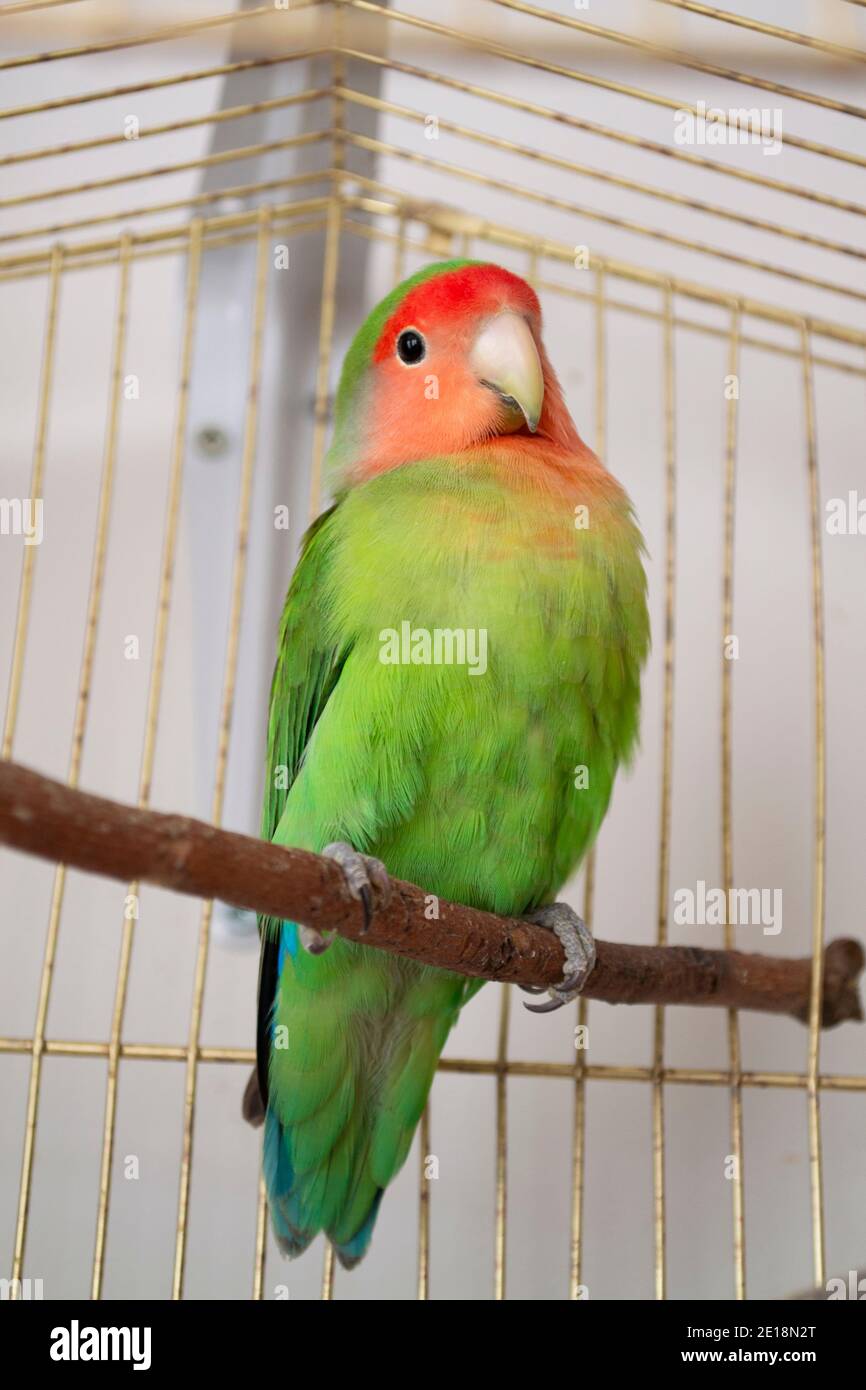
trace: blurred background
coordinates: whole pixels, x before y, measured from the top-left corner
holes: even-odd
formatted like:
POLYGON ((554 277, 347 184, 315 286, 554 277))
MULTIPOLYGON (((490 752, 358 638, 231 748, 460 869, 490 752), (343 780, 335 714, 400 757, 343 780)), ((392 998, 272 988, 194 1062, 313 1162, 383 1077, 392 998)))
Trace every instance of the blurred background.
MULTIPOLYGON (((723 883, 723 634, 739 639, 729 673, 732 882, 783 892, 783 930, 738 929, 742 949, 808 956, 816 933, 863 936, 866 634, 866 534, 827 534, 827 502, 864 496, 866 10, 843 0, 728 0, 737 11, 686 3, 406 0, 287 6, 189 0, 184 4, 0 4, 0 498, 44 498, 42 544, 29 547, 9 523, 0 535, 0 677, 8 687, 3 755, 108 796, 258 832, 267 701, 279 612, 304 529, 328 496, 322 461, 339 362, 362 317, 401 276, 450 254, 492 259, 532 279, 542 299, 546 341, 580 432, 632 495, 646 539, 655 649, 645 674, 642 750, 620 782, 597 846, 590 917, 601 938, 650 943, 665 921, 670 941, 717 947, 723 929, 673 922, 676 890, 723 883), (813 525, 821 536, 826 680, 827 856, 817 838, 813 525), (762 110, 782 144, 701 141, 697 105, 762 110), (736 502, 728 549, 733 611, 725 622, 726 494, 736 502), (673 619, 674 665, 666 688, 663 631, 673 619)), ((727 1015, 713 1009, 667 1009, 660 1041, 653 1009, 588 1006, 589 1049, 575 1052, 576 1008, 534 1018, 490 984, 463 1013, 434 1086, 423 1150, 439 1159, 419 1220, 421 1139, 384 1203, 368 1260, 323 1285, 336 1298, 434 1300, 784 1296, 862 1264, 866 1250, 866 1031, 849 1023, 819 1039, 821 1157, 810 1167, 809 1030, 788 1019, 742 1015, 734 1073, 727 1015)), ((250 917, 142 886, 133 925, 122 886, 5 851, 0 856, 0 1269, 43 1280, 44 1297, 318 1298, 323 1286, 322 1242, 291 1266, 261 1237, 257 1134, 239 1116, 254 1032, 258 940, 250 917)), ((579 909, 587 902, 583 873, 563 894, 579 909)))

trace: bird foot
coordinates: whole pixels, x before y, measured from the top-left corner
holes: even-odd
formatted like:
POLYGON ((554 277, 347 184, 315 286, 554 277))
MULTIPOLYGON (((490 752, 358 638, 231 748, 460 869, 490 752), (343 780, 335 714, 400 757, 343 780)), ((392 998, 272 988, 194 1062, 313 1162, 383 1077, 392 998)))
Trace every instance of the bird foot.
MULTIPOLYGON (((582 991, 596 962, 596 948, 592 934, 580 917, 567 904, 558 902, 528 913, 523 920, 550 929, 557 935, 565 954, 565 973, 561 982, 549 988, 550 999, 540 1004, 523 1004, 528 1011, 536 1013, 551 1012, 574 1000, 582 991)), ((533 994, 546 992, 542 987, 522 986, 525 991, 533 994)))
MULTIPOLYGON (((379 859, 361 854, 346 842, 333 842, 320 851, 323 855, 332 859, 342 868, 349 893, 363 905, 365 919, 361 934, 366 934, 375 906, 385 907, 391 896, 391 882, 386 867, 379 859)), ((328 944, 319 932, 314 932, 322 943, 318 950, 326 949, 328 944)))

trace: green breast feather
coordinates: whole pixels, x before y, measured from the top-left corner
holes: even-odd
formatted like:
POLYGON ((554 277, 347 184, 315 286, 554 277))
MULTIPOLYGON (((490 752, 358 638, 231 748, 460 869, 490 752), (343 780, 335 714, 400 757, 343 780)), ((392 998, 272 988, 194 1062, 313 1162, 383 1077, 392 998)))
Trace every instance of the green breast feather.
MULTIPOLYGON (((337 839, 382 859, 391 873, 454 900, 517 916, 551 900, 590 846, 606 810, 617 766, 635 746, 641 670, 648 634, 640 538, 623 495, 610 487, 591 489, 590 525, 578 530, 560 498, 504 489, 492 467, 479 458, 470 468, 435 459, 385 473, 351 490, 311 529, 287 600, 273 685, 264 833, 278 843, 318 850, 337 839)), ((338 940, 320 957, 290 947, 290 926, 263 923, 267 982, 259 1043, 270 1066, 266 1168, 275 1228, 285 1250, 294 1255, 324 1229, 348 1266, 365 1250, 381 1194, 406 1157, 446 1036, 477 983, 338 940)))

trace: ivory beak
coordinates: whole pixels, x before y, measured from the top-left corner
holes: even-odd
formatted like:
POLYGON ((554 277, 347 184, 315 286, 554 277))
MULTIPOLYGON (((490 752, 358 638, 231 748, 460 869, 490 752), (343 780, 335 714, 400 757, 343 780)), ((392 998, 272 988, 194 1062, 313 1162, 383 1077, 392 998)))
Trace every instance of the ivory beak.
POLYGON ((512 412, 514 419, 513 428, 519 428, 524 421, 533 434, 537 429, 543 404, 544 386, 542 367, 531 329, 523 317, 511 311, 503 311, 487 323, 476 340, 470 354, 470 365, 481 383, 495 392, 512 412))

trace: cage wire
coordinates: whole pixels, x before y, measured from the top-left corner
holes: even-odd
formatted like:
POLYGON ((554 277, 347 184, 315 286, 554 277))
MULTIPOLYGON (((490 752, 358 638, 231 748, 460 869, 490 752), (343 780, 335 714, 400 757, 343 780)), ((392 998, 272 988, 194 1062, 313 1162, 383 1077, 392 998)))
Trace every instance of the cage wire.
MULTIPOLYGON (((671 1194, 668 1119, 677 1091, 689 1099, 683 1125, 701 1125, 700 1092, 727 1093, 725 1210, 727 1295, 745 1298, 748 1158, 760 1173, 761 1199, 750 1211, 759 1289, 785 1293, 828 1277, 821 1097, 866 1091, 849 1030, 822 1042, 819 1025, 829 857, 839 870, 833 925, 860 901, 856 788, 827 836, 828 710, 844 725, 853 786, 864 772, 856 727, 863 568, 853 540, 830 566, 829 609, 847 623, 846 690, 833 705, 826 687, 825 530, 818 446, 838 488, 862 478, 863 301, 862 80, 866 47, 855 6, 836 5, 827 29, 799 5, 806 33, 784 28, 769 0, 747 16, 684 0, 598 6, 494 0, 447 10, 429 0, 186 8, 106 5, 97 0, 45 0, 0 6, 3 166, 0 292, 28 382, 25 405, 5 400, 12 442, 36 429, 29 480, 9 449, 2 491, 52 503, 52 462, 77 410, 86 415, 85 442, 60 468, 58 510, 82 509, 55 553, 3 542, 4 656, 10 674, 1 752, 53 769, 65 743, 69 785, 80 784, 91 745, 105 754, 85 784, 150 803, 199 809, 248 830, 256 827, 266 680, 274 649, 274 609, 292 566, 259 513, 291 486, 293 542, 327 495, 323 467, 335 376, 345 341, 380 292, 432 258, 462 255, 498 260, 526 275, 541 295, 552 351, 583 436, 621 478, 627 415, 644 412, 649 481, 624 476, 651 539, 655 651, 647 676, 639 804, 619 816, 616 859, 606 853, 607 827, 580 876, 582 914, 608 936, 653 940, 671 939, 675 748, 714 769, 716 799, 680 813, 708 823, 724 888, 740 883, 734 862, 768 855, 793 816, 810 843, 798 860, 799 923, 814 964, 808 1033, 772 1019, 764 1066, 744 1065, 744 1020, 730 1013, 716 1062, 673 1026, 663 1007, 648 1013, 637 1059, 596 1062, 571 1036, 590 1022, 617 1057, 612 1025, 583 1001, 544 1057, 511 1011, 511 989, 489 985, 482 996, 497 1016, 471 1056, 448 1044, 388 1231, 402 1247, 410 1201, 417 1209, 417 1297, 448 1296, 454 1285, 430 1279, 444 1189, 429 1172, 445 1077, 490 1083, 492 1135, 454 1158, 480 1212, 471 1269, 488 1272, 469 1296, 502 1298, 528 1258, 518 1244, 550 1197, 554 1270, 529 1296, 585 1298, 592 1101, 606 1084, 638 1112, 649 1263, 632 1254, 601 1171, 594 1174, 609 1237, 638 1268, 612 1296, 668 1295, 671 1194), (812 653, 795 668, 809 739, 779 710, 780 733, 802 792, 775 805, 738 759, 736 772, 764 815, 736 839, 734 749, 747 717, 773 716, 760 691, 720 649, 721 639, 749 630, 741 576, 772 592, 773 574, 741 558, 776 531, 796 570, 796 604, 776 595, 779 641, 796 630, 812 653), (126 518, 162 487, 161 525, 134 546, 115 515, 130 431, 140 324, 164 302, 144 274, 167 260, 184 280, 156 371, 174 394, 172 423, 160 424, 160 467, 123 506, 126 518), (796 1189, 797 1213, 807 1216, 812 1270, 774 1254, 760 1213, 773 1183, 744 1114, 754 1093, 753 1133, 789 1091, 804 1114, 808 1184, 796 1189), (520 1155, 538 1170, 559 1143, 566 1178, 513 1204, 514 1086, 555 1082, 556 1140, 521 1139, 520 1155), (139 628, 152 627, 145 694, 102 696, 107 607, 127 583, 139 628), (94 354, 107 397, 79 386, 74 408, 55 409, 58 374, 85 371, 87 320, 109 276, 113 291, 109 339, 94 354), (684 574, 713 602, 701 625, 684 624, 702 674, 678 687, 683 540, 693 547, 684 574), (75 554, 90 566, 81 622, 40 613, 75 554), (159 732, 179 721, 190 732, 190 765, 207 764, 205 781, 158 766, 159 732), (211 373, 237 416, 233 441, 214 426, 211 373), (280 251, 306 310, 294 321, 277 276, 280 251), (198 653, 189 669, 172 656, 173 629, 198 653), (221 586, 214 583, 201 532, 221 551, 221 586), (225 483, 206 472, 228 447, 233 466, 225 483), (768 497, 783 485, 793 520, 780 520, 768 497), (268 390, 296 412, 277 429, 268 390), (56 703, 26 725, 47 681, 56 703), (694 490, 700 439, 709 504, 694 490), (202 690, 220 693, 213 714, 195 715, 202 690), (765 382, 759 407, 743 399, 749 377, 765 382), (241 294, 243 310, 221 319, 221 297, 241 294), (697 389, 691 362, 713 375, 710 395, 697 389), (249 723, 242 768, 229 755, 249 723), (604 881, 615 905, 598 915, 604 881), (278 453, 270 485, 256 481, 278 453), (480 1174, 492 1162, 492 1202, 480 1174), (529 1057, 513 1055, 517 1027, 529 1057)), ((189 1294, 193 1172, 234 1152, 241 1076, 252 1062, 254 955, 232 956, 231 923, 203 902, 192 933, 164 894, 147 903, 170 924, 148 995, 134 989, 139 884, 101 894, 59 865, 48 882, 16 856, 5 859, 3 1016, 33 1024, 3 1029, 4 1205, 12 1281, 33 1273, 27 1236, 43 1202, 42 1264, 66 1248, 63 1173, 67 1144, 85 1173, 90 1295, 105 1294, 112 1210, 123 1199, 117 1123, 137 1065, 166 1064, 184 1083, 163 1114, 178 1143, 169 1292, 189 1294), (63 1033, 51 1026, 57 967, 110 951, 110 1007, 82 985, 63 1033), (138 1042, 129 1031, 172 989, 185 990, 187 1033, 138 1042), (231 1076, 207 1152, 198 1136, 202 1081, 219 1069, 231 1076), (90 1106, 81 1070, 59 1075, 76 1060, 101 1064, 90 1106), (239 1024, 230 975, 240 973, 248 1005, 239 1024), (207 1009, 232 1041, 208 1041, 207 1009), (71 1135, 92 1128, 86 1164, 71 1135), (49 1104, 62 1116, 44 1140, 49 1104), (43 952, 24 960, 22 934, 43 952)), ((255 1299, 298 1284, 268 1245, 265 1195, 245 1152, 222 1195, 249 1212, 248 1244, 223 1252, 255 1299)), ((866 1235, 846 1206, 853 1184, 862 1199, 863 1116, 850 1109, 834 1128, 835 1260, 866 1235)), ((352 1296, 354 1275, 337 1279, 326 1247, 320 1296, 352 1296)), ((699 1271, 679 1268, 675 1290, 701 1288, 699 1271)), ((134 1245, 114 1251, 116 1270, 140 1258, 134 1245)), ((221 1248, 216 1234, 202 1245, 204 1264, 221 1248)))

